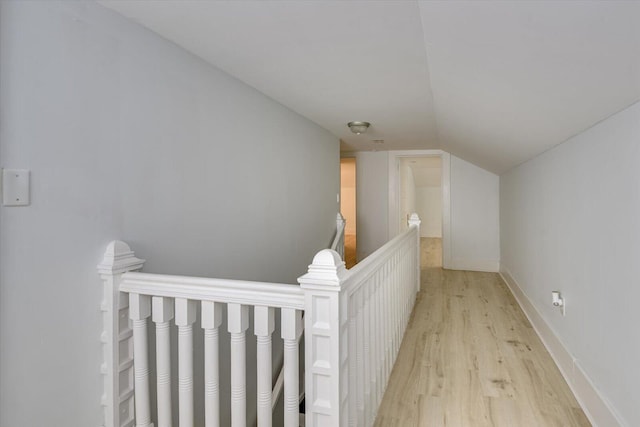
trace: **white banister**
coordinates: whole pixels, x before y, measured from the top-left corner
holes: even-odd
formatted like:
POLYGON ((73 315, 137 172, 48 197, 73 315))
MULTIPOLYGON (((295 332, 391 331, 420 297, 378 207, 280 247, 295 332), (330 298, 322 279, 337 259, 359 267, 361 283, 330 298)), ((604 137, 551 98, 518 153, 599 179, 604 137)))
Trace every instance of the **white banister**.
POLYGON ((250 306, 261 305, 279 308, 285 308, 304 309, 304 294, 298 286, 287 284, 196 277, 132 272, 123 276, 120 285, 120 290, 124 292, 134 292, 147 295, 163 296, 201 301, 205 300, 245 305, 250 306))
POLYGON ((256 341, 257 394, 256 407, 259 427, 273 425, 272 410, 281 382, 284 390, 284 427, 295 427, 301 422, 299 411, 301 384, 299 374, 299 342, 303 329, 305 336, 305 360, 304 386, 306 414, 303 422, 310 427, 331 426, 369 426, 373 424, 407 325, 420 283, 419 218, 412 214, 408 229, 348 271, 339 253, 330 249, 317 252, 306 274, 299 278, 299 286, 282 284, 155 274, 135 272, 143 264, 123 242, 111 243, 99 268, 105 283, 104 313, 105 383, 105 427, 133 427, 135 402, 135 427, 152 427, 150 385, 150 367, 147 331, 149 316, 155 325, 156 357, 157 427, 171 427, 173 415, 177 415, 180 427, 192 427, 196 421, 194 406, 194 390, 194 342, 193 325, 199 313, 204 334, 204 385, 205 427, 220 427, 220 377, 219 330, 223 322, 223 310, 227 311, 227 326, 230 337, 231 427, 247 427, 247 398, 247 334, 250 310, 253 310, 256 341), (272 345, 276 309, 280 309, 284 354, 282 377, 272 389, 272 345), (178 414, 172 414, 172 385, 170 332, 172 320, 178 330, 178 414))
POLYGON ((201 306, 201 325, 204 330, 204 354, 205 398, 205 427, 220 427, 219 367, 219 328, 222 323, 222 304, 210 301, 202 301, 201 306))
POLYGON ((171 386, 170 339, 170 322, 174 315, 173 299, 169 298, 153 296, 152 299, 152 319, 156 326, 156 376, 158 421, 158 427, 171 427, 172 421, 171 386))
POLYGON ((254 309, 254 331, 257 341, 257 351, 256 355, 257 359, 257 422, 260 427, 270 427, 272 424, 272 337, 275 327, 275 311, 272 307, 256 306, 254 309))
POLYGON ((345 231, 346 225, 346 220, 339 211, 336 216, 336 233, 331 245, 330 248, 338 253, 344 261, 344 251, 345 253, 344 244, 345 231))
POLYGON ((196 319, 196 301, 190 300, 183 298, 175 298, 175 322, 178 327, 178 393, 179 415, 179 427, 193 427, 194 423, 193 357, 193 324, 196 319))
POLYGON ((310 427, 323 426, 370 426, 374 424, 376 414, 403 337, 419 286, 419 218, 413 214, 409 228, 351 269, 346 270, 339 254, 331 250, 323 250, 315 256, 307 274, 298 279, 305 293, 306 377, 306 425, 310 427))
POLYGON ((231 419, 233 427, 246 427, 246 332, 248 325, 248 306, 237 304, 227 304, 228 318, 228 331, 231 335, 231 419))
POLYGON ((301 311, 292 309, 281 309, 281 335, 284 341, 284 423, 285 427, 298 427, 299 423, 299 350, 298 341, 302 324, 302 320, 301 311))
POLYGON ((151 420, 149 382, 148 348, 147 333, 147 319, 151 314, 151 301, 149 296, 132 293, 129 296, 129 303, 130 309, 129 313, 133 329, 135 392, 135 413, 136 427, 153 427, 151 420))

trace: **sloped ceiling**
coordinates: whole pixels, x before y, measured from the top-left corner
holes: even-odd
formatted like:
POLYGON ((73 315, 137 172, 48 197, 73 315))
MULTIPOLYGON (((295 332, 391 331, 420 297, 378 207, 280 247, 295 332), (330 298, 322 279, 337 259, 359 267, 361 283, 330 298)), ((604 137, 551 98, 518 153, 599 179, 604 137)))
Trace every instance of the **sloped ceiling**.
POLYGON ((468 1, 189 1, 150 1, 105 0, 100 3, 145 26, 324 127, 341 139, 343 151, 441 148, 498 174, 560 143, 640 99, 640 2, 632 1, 468 1), (357 136, 348 131, 347 121, 362 120, 373 123, 368 133, 357 136), (383 139, 385 144, 373 144, 373 139, 383 139))

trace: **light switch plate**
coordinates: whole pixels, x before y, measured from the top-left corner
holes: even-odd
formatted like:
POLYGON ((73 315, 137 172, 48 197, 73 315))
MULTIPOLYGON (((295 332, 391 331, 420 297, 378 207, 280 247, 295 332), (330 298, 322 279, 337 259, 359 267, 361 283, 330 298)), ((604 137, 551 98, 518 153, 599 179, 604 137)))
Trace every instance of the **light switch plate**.
POLYGON ((26 206, 30 204, 30 196, 29 192, 30 182, 30 171, 23 169, 3 169, 2 173, 3 201, 3 206, 26 206))

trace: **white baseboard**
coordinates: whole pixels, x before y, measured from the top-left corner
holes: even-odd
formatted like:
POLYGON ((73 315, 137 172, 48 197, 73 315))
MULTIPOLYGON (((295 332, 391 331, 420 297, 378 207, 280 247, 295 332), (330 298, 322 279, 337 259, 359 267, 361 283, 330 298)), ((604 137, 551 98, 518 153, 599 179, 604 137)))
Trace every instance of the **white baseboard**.
POLYGON ((476 260, 455 258, 451 260, 451 265, 445 267, 445 268, 455 270, 477 271, 482 272, 499 272, 500 266, 500 262, 495 260, 476 260))
POLYGON ((535 307, 505 267, 501 265, 500 274, 555 362, 588 418, 594 427, 621 427, 626 426, 620 420, 611 406, 600 394, 580 365, 578 360, 573 357, 535 307))

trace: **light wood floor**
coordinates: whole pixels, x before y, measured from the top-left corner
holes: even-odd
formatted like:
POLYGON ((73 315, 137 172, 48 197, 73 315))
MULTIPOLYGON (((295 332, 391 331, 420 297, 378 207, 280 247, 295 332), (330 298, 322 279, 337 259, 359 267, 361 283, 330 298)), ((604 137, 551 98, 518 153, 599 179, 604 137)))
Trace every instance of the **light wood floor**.
POLYGON ((421 426, 430 427, 443 426, 464 427, 505 426, 510 427, 591 426, 554 363, 504 283, 497 274, 446 270, 441 269, 441 239, 422 239, 422 287, 376 420, 376 426, 421 426))

